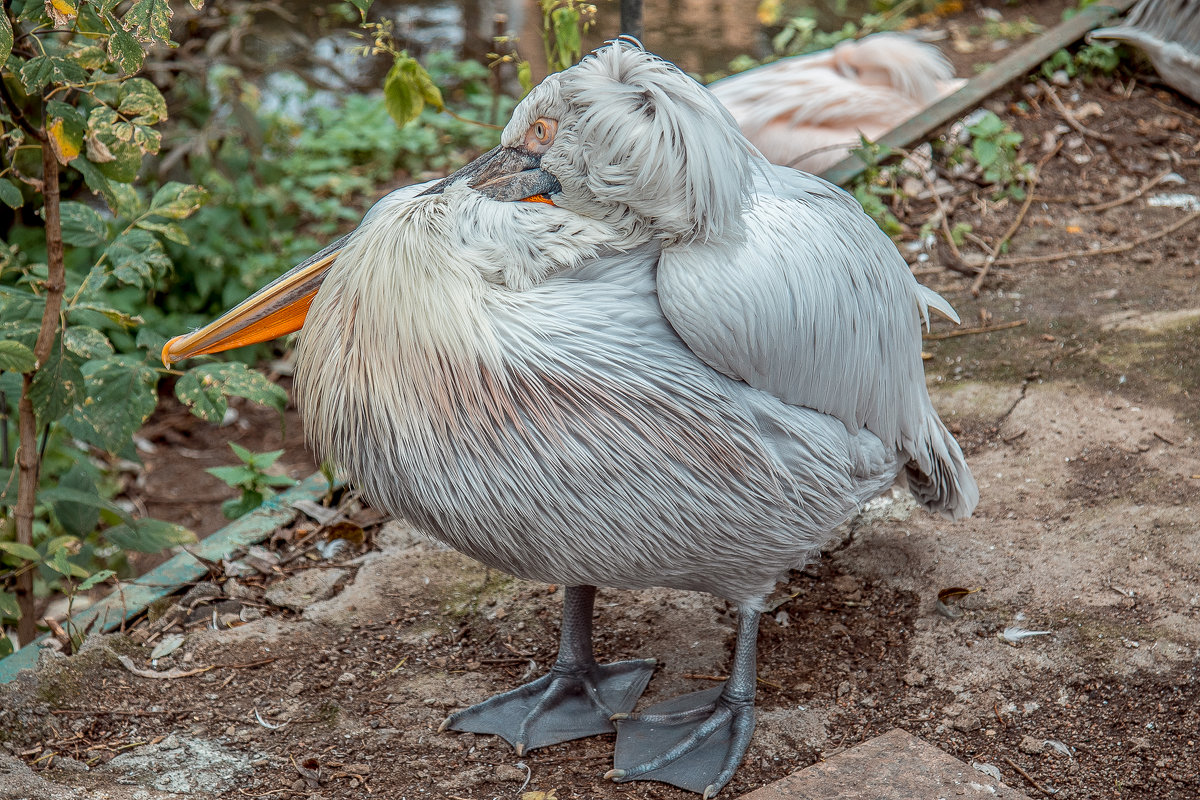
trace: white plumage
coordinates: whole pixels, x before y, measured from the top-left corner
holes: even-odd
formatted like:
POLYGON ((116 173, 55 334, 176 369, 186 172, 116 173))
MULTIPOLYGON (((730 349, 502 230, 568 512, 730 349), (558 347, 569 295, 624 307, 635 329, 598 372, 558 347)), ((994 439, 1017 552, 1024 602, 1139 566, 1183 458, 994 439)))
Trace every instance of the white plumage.
POLYGON ((734 116, 746 137, 772 162, 818 174, 841 160, 859 143, 859 134, 874 140, 966 83, 954 78, 951 65, 936 47, 900 33, 877 33, 858 40, 847 40, 821 52, 787 58, 716 81, 709 88, 734 116))

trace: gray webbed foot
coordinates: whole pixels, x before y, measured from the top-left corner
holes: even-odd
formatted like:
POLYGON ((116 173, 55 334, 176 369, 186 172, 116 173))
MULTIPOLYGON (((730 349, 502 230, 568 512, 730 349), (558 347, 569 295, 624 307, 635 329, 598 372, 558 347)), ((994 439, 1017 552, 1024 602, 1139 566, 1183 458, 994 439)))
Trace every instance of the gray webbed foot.
POLYGON ((513 745, 518 757, 530 750, 569 740, 615 731, 610 717, 628 712, 633 708, 653 674, 656 662, 651 659, 625 661, 604 665, 592 664, 582 667, 564 667, 557 663, 547 675, 515 689, 492 697, 476 705, 450 715, 439 728, 498 735, 513 745))
POLYGON ((729 781, 748 748, 754 729, 753 700, 731 700, 719 687, 681 696, 653 706, 644 712, 617 716, 618 734, 614 762, 616 768, 604 776, 619 782, 638 780, 661 781, 711 798, 729 781))

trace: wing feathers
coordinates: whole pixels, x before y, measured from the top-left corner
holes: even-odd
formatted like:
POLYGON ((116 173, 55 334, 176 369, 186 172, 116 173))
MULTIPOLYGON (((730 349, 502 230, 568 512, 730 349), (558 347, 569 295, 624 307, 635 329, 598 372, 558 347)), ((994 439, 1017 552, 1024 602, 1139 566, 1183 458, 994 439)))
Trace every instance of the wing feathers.
POLYGON ((931 309, 959 321, 946 300, 917 283, 890 241, 849 195, 816 177, 784 168, 772 168, 758 183, 755 199, 744 217, 744 238, 737 243, 666 248, 661 255, 657 279, 660 303, 669 321, 692 351, 712 368, 794 405, 808 407, 840 419, 852 433, 865 428, 912 460, 910 487, 928 508, 957 518, 973 511, 978 493, 958 446, 937 416, 928 397, 920 355, 920 326, 931 309))

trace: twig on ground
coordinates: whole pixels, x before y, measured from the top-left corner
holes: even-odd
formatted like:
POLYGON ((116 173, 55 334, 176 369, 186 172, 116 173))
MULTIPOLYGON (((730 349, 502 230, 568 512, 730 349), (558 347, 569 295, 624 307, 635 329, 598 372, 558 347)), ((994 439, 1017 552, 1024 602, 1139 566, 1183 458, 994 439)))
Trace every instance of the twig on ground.
POLYGON ((1037 84, 1045 96, 1049 97, 1058 111, 1063 117, 1069 126, 1078 132, 1103 142, 1110 143, 1116 141, 1113 136, 1096 131, 1082 124, 1063 104, 1052 87, 1043 80, 1038 80, 1037 84))
POLYGON ((1200 218, 1200 210, 1159 230, 1132 242, 1091 250, 1066 251, 1057 253, 1002 258, 997 260, 996 264, 1000 266, 1009 266, 1025 264, 1053 262, 1053 261, 1102 255, 1111 255, 1123 253, 1150 242, 1175 232, 1200 218))
POLYGON ((141 669, 135 666, 134 662, 127 656, 121 655, 117 659, 129 672, 140 677, 156 679, 174 679, 188 677, 206 672, 214 668, 210 666, 189 670, 166 670, 162 671, 141 669))
POLYGON ((1055 793, 1048 790, 1041 785, 1023 769, 1012 760, 1006 756, 1002 756, 1003 760, 1006 762, 1015 770, 1035 789, 1048 797, 1052 797, 1055 793))
POLYGON ((250 662, 227 664, 219 664, 208 667, 205 669, 237 669, 250 668, 267 665, 277 660, 276 658, 268 658, 250 662))
POLYGON ((921 170, 921 177, 934 200, 940 217, 941 227, 948 245, 959 266, 963 264, 964 260, 950 229, 948 219, 948 213, 933 182, 930 178, 927 171, 921 170))
POLYGON ((72 714, 89 716, 108 715, 133 716, 170 715, 182 712, 172 710, 133 710, 87 709, 55 709, 50 712, 56 715, 65 715, 72 714))
POLYGON ((1043 167, 1060 151, 1063 145, 1063 141, 1059 140, 1051 151, 1038 161, 1028 187, 1026 199, 1013 222, 1004 234, 993 247, 985 262, 978 272, 970 288, 971 294, 977 297, 980 293, 982 284, 996 260, 1000 252, 1020 227, 1033 201, 1035 189, 1039 181, 1043 167))
POLYGON ((1091 212, 1107 210, 1130 202, 1140 197, 1147 191, 1159 183, 1174 170, 1169 168, 1149 180, 1136 190, 1112 201, 1098 204, 1081 206, 1079 210, 1083 212, 1091 212))
POLYGON ((1027 325, 1028 321, 1027 318, 1015 321, 981 326, 976 328, 953 330, 944 332, 925 334, 922 339, 926 341, 939 340, 1009 329, 1027 325))
POLYGON ((1152 431, 1152 435, 1156 438, 1167 444, 1171 446, 1177 446, 1176 442, 1164 436, 1156 431, 1152 431))
POLYGON ((1184 110, 1159 101, 1155 98, 1151 97, 1150 99, 1152 103, 1169 112, 1188 119, 1200 126, 1200 117, 1192 114, 1184 110))

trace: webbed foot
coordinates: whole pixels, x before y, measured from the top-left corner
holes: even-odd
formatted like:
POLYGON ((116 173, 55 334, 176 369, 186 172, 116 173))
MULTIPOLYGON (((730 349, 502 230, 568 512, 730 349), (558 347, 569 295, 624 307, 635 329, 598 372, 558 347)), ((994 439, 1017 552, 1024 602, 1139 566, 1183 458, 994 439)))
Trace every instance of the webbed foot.
POLYGON ((753 699, 735 700, 723 694, 723 688, 719 687, 677 697, 651 707, 642 713, 618 714, 615 768, 604 776, 618 782, 637 780, 656 780, 702 794, 705 800, 714 796, 729 781, 748 748, 754 729, 753 699))
POLYGON ((498 735, 513 745, 518 757, 533 749, 579 738, 615 731, 611 717, 629 712, 634 706, 652 676, 656 663, 654 659, 625 661, 604 665, 593 663, 580 667, 555 665, 548 674, 532 682, 450 715, 439 728, 498 735))

